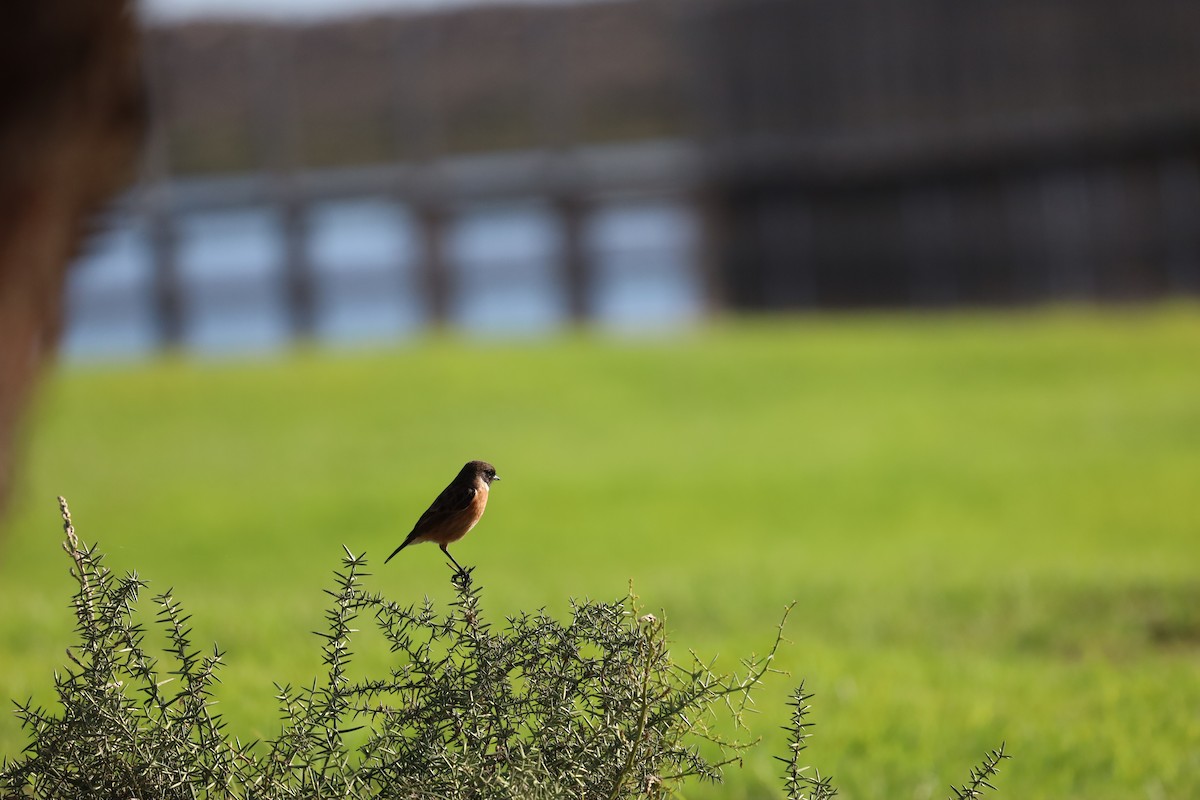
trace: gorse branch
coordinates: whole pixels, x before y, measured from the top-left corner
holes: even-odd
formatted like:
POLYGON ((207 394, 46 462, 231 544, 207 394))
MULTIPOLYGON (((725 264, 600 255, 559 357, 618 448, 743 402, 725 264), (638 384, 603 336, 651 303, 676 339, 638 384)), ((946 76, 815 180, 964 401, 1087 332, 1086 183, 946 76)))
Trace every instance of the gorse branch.
POLYGON ((812 774, 806 774, 809 768, 801 763, 800 755, 807 747, 807 739, 811 737, 809 730, 813 725, 806 719, 811 707, 807 703, 814 695, 805 692, 803 681, 791 694, 789 704, 793 710, 786 730, 789 734, 789 753, 787 757, 775 757, 785 764, 784 782, 788 800, 826 800, 836 795, 836 790, 832 787, 830 777, 823 778, 815 769, 812 774))
POLYGON ((20 758, 5 762, 0 773, 0 789, 6 797, 29 796, 53 798, 115 797, 191 798, 200 795, 226 796, 237 781, 234 764, 242 752, 223 735, 221 718, 211 713, 211 691, 220 654, 201 658, 191 647, 186 621, 168 594, 158 598, 177 666, 165 679, 143 645, 144 630, 132 617, 143 582, 133 573, 117 578, 102 563, 102 557, 78 541, 65 500, 59 499, 66 537, 64 546, 74 565, 71 571, 79 586, 72 601, 76 612, 78 644, 67 651, 69 666, 54 678, 59 704, 57 712, 27 704, 17 704, 17 716, 31 733, 31 741, 20 758), (163 691, 173 681, 178 681, 178 692, 163 691))
POLYGON ((982 763, 971 770, 969 781, 961 787, 951 787, 954 793, 951 800, 974 800, 983 796, 983 789, 996 790, 994 786, 988 781, 999 772, 999 764, 1004 760, 1011 757, 1004 752, 1006 745, 1002 742, 1000 747, 989 752, 982 763))

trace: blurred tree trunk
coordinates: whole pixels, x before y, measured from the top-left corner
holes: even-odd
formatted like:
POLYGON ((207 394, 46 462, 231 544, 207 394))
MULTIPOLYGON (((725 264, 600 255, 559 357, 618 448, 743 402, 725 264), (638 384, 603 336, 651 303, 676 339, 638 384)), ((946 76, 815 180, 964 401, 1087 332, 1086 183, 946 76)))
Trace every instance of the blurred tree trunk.
POLYGON ((11 481, 18 425, 40 371, 53 354, 60 327, 65 271, 86 232, 90 216, 131 177, 144 116, 137 55, 137 30, 132 1, 117 0, 5 0, 0 5, 0 505, 6 497, 11 481))

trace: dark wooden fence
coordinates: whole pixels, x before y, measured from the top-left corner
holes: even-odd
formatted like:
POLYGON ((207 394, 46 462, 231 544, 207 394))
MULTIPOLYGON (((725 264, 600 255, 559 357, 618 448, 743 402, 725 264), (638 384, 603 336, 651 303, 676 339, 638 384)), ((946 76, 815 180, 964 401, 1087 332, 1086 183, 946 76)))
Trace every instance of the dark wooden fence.
POLYGON ((715 204, 723 220, 723 272, 728 301, 740 308, 1029 302, 1050 299, 1123 299, 1200 292, 1200 4, 1184 0, 1016 0, 964 3, 953 0, 746 0, 702 4, 687 20, 715 204))

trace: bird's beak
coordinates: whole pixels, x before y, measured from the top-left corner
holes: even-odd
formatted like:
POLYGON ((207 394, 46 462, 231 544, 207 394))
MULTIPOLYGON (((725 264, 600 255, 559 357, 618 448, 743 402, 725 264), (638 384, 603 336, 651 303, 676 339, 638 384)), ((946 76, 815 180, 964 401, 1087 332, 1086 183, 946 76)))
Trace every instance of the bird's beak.
POLYGON ((492 480, 494 481, 498 481, 502 479, 500 477, 499 475, 495 475, 492 480))

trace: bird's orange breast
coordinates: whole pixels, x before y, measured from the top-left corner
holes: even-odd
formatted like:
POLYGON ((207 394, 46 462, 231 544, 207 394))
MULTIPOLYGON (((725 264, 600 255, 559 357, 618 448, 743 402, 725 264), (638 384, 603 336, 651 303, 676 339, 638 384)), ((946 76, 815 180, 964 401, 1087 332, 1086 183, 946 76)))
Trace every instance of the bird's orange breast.
POLYGON ((486 507, 489 491, 487 485, 481 481, 476 487, 476 494, 471 503, 464 509, 447 537, 448 541, 456 541, 464 537, 480 520, 486 507))

